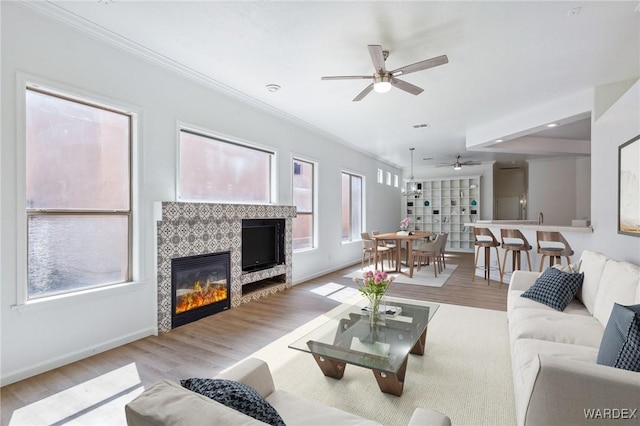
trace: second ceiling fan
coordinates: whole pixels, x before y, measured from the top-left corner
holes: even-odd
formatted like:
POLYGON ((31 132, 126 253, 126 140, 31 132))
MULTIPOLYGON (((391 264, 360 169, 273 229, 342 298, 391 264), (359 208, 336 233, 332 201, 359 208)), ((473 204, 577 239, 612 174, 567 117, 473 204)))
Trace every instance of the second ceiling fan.
POLYGON ((354 102, 361 100, 373 90, 377 92, 382 93, 389 91, 393 86, 412 94, 417 95, 424 91, 423 89, 405 81, 397 79, 396 77, 414 72, 423 70, 448 63, 448 57, 444 55, 425 60, 390 71, 386 70, 385 62, 389 55, 389 51, 384 51, 380 45, 368 45, 368 49, 374 66, 375 71, 373 75, 345 76, 331 76, 321 77, 322 80, 372 79, 374 81, 368 86, 353 99, 354 102))

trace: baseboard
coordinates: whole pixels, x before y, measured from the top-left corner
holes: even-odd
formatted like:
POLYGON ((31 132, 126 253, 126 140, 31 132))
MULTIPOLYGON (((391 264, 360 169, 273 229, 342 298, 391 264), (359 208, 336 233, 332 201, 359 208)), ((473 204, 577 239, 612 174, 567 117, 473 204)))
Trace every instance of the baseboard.
POLYGON ((97 345, 75 352, 38 364, 18 370, 10 372, 4 372, 0 378, 0 386, 8 385, 63 366, 89 357, 96 354, 112 349, 152 335, 157 335, 157 328, 154 327, 141 330, 101 344, 97 345))

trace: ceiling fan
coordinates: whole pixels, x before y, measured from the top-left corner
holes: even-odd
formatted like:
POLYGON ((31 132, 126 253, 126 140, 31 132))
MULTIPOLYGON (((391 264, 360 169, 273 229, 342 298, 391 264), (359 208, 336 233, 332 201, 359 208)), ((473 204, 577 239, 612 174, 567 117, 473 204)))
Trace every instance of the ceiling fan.
POLYGON ((353 99, 354 102, 361 100, 373 90, 379 93, 384 93, 389 91, 393 86, 412 94, 417 95, 424 91, 422 88, 396 78, 397 76, 404 75, 414 72, 423 70, 448 63, 448 57, 444 55, 425 60, 390 71, 386 71, 385 62, 389 55, 389 51, 383 50, 381 45, 368 45, 368 49, 374 66, 375 71, 373 75, 347 76, 335 76, 321 77, 322 80, 368 79, 372 79, 374 81, 368 86, 353 99))
POLYGON ((453 167, 454 170, 458 170, 462 169, 462 166, 469 166, 478 165, 482 164, 480 162, 472 161, 470 160, 461 162, 460 159, 460 155, 457 155, 456 160, 454 163, 440 163, 442 164, 435 167, 453 167))

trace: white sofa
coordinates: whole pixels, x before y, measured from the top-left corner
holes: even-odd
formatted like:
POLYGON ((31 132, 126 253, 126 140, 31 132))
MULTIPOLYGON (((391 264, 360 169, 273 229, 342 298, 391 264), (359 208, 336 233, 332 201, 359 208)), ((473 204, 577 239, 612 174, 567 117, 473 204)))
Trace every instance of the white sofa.
MULTIPOLYGON (((144 426, 173 425, 177 426, 222 425, 263 425, 266 424, 206 397, 186 389, 176 382, 162 381, 154 384, 131 402, 124 407, 128 426, 144 426)), ((370 426, 381 424, 344 411, 301 398, 282 390, 276 390, 268 365, 264 361, 254 358, 248 358, 221 373, 215 378, 238 381, 252 387, 273 406, 287 426, 303 425, 334 426, 347 425, 370 426)), ((409 422, 409 426, 452 426, 448 417, 435 411, 416 408, 409 422)))
POLYGON ((519 295, 531 286, 540 274, 536 272, 514 271, 510 282, 507 305, 517 420, 518 425, 531 426, 621 424, 640 424, 640 373, 596 364, 601 340, 614 304, 631 305, 640 304, 640 267, 629 263, 617 261, 597 252, 583 251, 579 271, 584 273, 583 284, 575 299, 561 312, 519 295))

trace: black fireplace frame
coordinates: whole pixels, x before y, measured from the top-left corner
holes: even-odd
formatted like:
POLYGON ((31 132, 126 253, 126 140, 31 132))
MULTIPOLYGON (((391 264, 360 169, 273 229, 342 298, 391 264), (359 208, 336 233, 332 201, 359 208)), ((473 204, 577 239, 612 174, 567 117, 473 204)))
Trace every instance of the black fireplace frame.
POLYGON ((198 320, 225 310, 230 309, 231 305, 231 267, 230 263, 231 255, 230 251, 219 252, 176 258, 171 259, 171 327, 172 329, 198 320), (218 258, 222 261, 226 259, 225 266, 227 289, 227 297, 226 299, 177 314, 175 313, 177 297, 175 286, 176 279, 176 275, 184 270, 176 267, 176 263, 192 262, 195 263, 204 258, 218 258))

